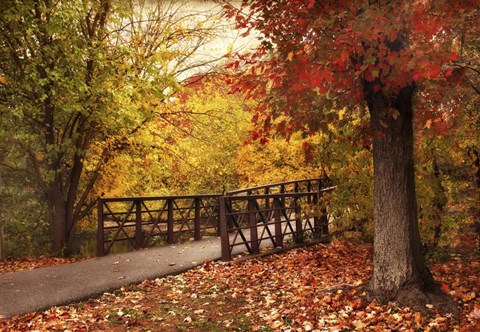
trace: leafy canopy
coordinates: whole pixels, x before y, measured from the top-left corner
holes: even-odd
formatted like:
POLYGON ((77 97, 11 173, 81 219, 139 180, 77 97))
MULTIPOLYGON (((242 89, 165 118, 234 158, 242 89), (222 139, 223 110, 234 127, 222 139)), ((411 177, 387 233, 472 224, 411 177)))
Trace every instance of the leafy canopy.
POLYGON ((235 19, 237 28, 245 30, 245 36, 255 30, 259 32, 260 44, 254 52, 238 56, 237 62, 232 62, 233 67, 249 66, 249 70, 244 72, 243 79, 234 85, 234 89, 244 90, 251 96, 264 99, 265 103, 258 111, 257 122, 263 121, 263 128, 259 128, 258 138, 272 129, 270 115, 265 115, 266 104, 273 105, 273 116, 283 113, 294 116, 288 123, 276 126, 277 130, 287 133, 295 129, 314 131, 322 127, 318 122, 318 111, 340 105, 360 105, 368 93, 382 92, 386 95, 395 95, 402 88, 424 80, 432 80, 438 82, 457 81, 453 66, 460 57, 463 43, 478 31, 479 4, 476 0, 453 1, 436 1, 432 0, 416 1, 325 1, 305 0, 271 1, 244 0, 239 9, 230 4, 226 4, 227 16, 235 19))

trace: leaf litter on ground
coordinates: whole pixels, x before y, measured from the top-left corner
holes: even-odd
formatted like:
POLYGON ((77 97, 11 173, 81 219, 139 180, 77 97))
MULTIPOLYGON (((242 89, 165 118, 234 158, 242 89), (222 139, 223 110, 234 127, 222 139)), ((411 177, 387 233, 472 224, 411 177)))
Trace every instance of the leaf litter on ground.
POLYGON ((436 280, 441 283, 443 291, 448 292, 460 307, 460 315, 442 314, 428 304, 424 310, 396 306, 394 302, 383 305, 369 299, 363 291, 372 271, 372 248, 370 244, 334 241, 330 244, 299 248, 279 254, 245 260, 237 259, 228 264, 220 262, 210 262, 179 275, 144 281, 140 284, 123 287, 113 292, 105 293, 100 297, 83 302, 0 321, 0 330, 17 331, 211 331, 421 331, 480 331, 480 258, 471 256, 467 258, 456 257, 444 263, 430 266, 436 280))
POLYGON ((58 265, 71 263, 83 260, 90 258, 91 257, 81 258, 67 258, 47 256, 41 256, 37 257, 26 257, 22 258, 8 257, 0 260, 0 274, 22 271, 23 270, 30 270, 45 267, 58 265))

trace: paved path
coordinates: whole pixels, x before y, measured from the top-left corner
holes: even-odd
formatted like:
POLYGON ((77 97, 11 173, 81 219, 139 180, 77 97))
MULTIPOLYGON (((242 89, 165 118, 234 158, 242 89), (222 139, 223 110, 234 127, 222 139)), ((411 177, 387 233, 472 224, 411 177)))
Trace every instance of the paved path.
MULTIPOLYGON (((19 272, 0 274, 0 318, 6 318, 44 309, 56 305, 69 304, 92 297, 128 284, 138 283, 146 279, 152 279, 163 276, 180 273, 206 261, 220 260, 221 255, 220 238, 208 238, 200 241, 192 241, 187 243, 148 249, 139 251, 96 258, 74 263, 19 272)), ((236 252, 240 251, 240 247, 236 252)))

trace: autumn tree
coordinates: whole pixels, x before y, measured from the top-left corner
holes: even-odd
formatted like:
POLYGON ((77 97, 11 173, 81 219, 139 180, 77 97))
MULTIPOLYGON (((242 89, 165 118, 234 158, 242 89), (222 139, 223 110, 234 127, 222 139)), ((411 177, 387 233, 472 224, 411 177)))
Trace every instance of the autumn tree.
POLYGON ((220 193, 224 190, 233 190, 239 188, 241 184, 236 168, 236 158, 238 151, 249 137, 248 132, 248 126, 250 122, 248 110, 252 108, 255 103, 250 100, 245 100, 241 94, 230 94, 230 88, 224 84, 223 75, 218 75, 189 88, 170 106, 172 111, 184 110, 191 115, 184 127, 183 138, 179 138, 177 142, 178 155, 183 157, 178 164, 177 170, 173 175, 169 185, 178 193, 199 194, 220 193))
MULTIPOLYGON (((477 38, 466 44, 462 51, 457 69, 465 74, 462 77, 464 85, 471 94, 466 94, 462 101, 466 101, 462 119, 465 124, 464 130, 460 132, 460 146, 466 153, 472 167, 472 177, 474 180, 476 191, 474 202, 480 201, 480 138, 478 133, 480 132, 480 114, 478 111, 478 106, 480 102, 480 39, 477 34, 477 38)), ((473 211, 477 235, 477 248, 480 252, 480 208, 478 204, 474 203, 473 211)))
MULTIPOLYGON (((478 1, 441 2, 437 1, 339 1, 304 0, 268 1, 244 0, 239 8, 226 4, 227 15, 236 19, 237 28, 244 29, 246 35, 254 30, 258 34, 259 46, 253 53, 240 55, 232 63, 235 68, 249 67, 239 82, 234 82, 233 89, 242 89, 249 95, 265 101, 255 117, 259 125, 256 136, 263 137, 274 128, 272 119, 281 114, 287 114, 292 120, 274 126, 277 130, 288 133, 298 129, 308 132, 314 132, 325 127, 333 115, 323 116, 325 110, 347 106, 351 112, 367 108, 370 119, 369 133, 373 140, 374 180, 374 219, 375 229, 374 252, 374 270, 369 286, 372 293, 381 300, 402 299, 413 293, 421 294, 433 289, 434 282, 423 258, 418 226, 414 174, 413 144, 414 140, 413 119, 417 97, 422 99, 422 91, 417 90, 418 83, 426 81, 448 81, 455 74, 454 65, 465 39, 476 37, 479 13, 478 1)), ((427 110, 415 112, 418 117, 431 120, 448 111, 445 105, 432 105, 427 110)))
POLYGON ((26 180, 23 186, 39 193, 48 208, 47 219, 52 230, 53 250, 58 252, 68 247, 78 222, 95 205, 92 190, 104 167, 114 155, 131 144, 130 137, 152 119, 162 117, 163 104, 181 85, 185 75, 208 70, 215 60, 214 56, 199 58, 194 55, 216 36, 214 11, 201 13, 187 6, 187 2, 171 1, 152 3, 145 1, 113 1, 107 0, 71 1, 29 0, 25 1, 2 1, 0 5, 0 108, 2 115, 2 144, 13 147, 1 166, 2 174, 8 176, 12 171, 23 173, 26 180))
POLYGON ((309 150, 306 149, 307 141, 312 141, 316 138, 303 139, 300 133, 294 133, 287 143, 283 137, 271 137, 268 144, 262 144, 257 141, 246 144, 240 149, 236 157, 236 169, 241 179, 242 187, 251 187, 269 183, 288 181, 295 179, 303 179, 319 177, 321 173, 321 169, 315 161, 310 159, 311 155, 309 150))
POLYGON ((123 151, 117 154, 104 169, 106 176, 101 176, 94 189, 99 196, 103 191, 107 197, 118 196, 143 196, 205 194, 220 193, 223 189, 230 190, 239 188, 239 178, 236 171, 236 158, 237 152, 248 138, 249 113, 245 111, 253 106, 254 102, 244 99, 242 95, 232 95, 219 74, 206 78, 190 77, 186 88, 180 91, 164 105, 163 116, 148 123, 130 138, 134 143, 123 151))

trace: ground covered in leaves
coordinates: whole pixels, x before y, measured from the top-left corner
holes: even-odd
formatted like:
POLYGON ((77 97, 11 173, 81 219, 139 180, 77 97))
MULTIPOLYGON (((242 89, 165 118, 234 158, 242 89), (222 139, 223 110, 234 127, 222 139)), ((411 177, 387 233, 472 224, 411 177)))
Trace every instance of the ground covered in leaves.
POLYGON ((29 270, 33 269, 70 263, 86 259, 88 258, 67 258, 44 256, 38 257, 32 257, 20 258, 8 257, 4 259, 0 260, 0 274, 2 273, 17 272, 23 270, 29 270))
POLYGON ((234 331, 345 331, 358 330, 391 331, 480 331, 480 260, 479 256, 467 258, 455 257, 444 263, 430 266, 436 279, 458 304, 460 309, 459 317, 437 313, 434 308, 428 305, 421 311, 398 306, 394 303, 384 305, 368 300, 362 290, 362 285, 369 279, 371 272, 371 245, 360 243, 335 242, 328 245, 318 245, 260 258, 234 261, 230 263, 208 263, 180 275, 146 281, 140 284, 122 288, 112 293, 105 293, 99 298, 63 307, 55 307, 40 313, 33 313, 0 322, 0 330, 15 331, 234 331))

